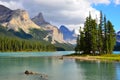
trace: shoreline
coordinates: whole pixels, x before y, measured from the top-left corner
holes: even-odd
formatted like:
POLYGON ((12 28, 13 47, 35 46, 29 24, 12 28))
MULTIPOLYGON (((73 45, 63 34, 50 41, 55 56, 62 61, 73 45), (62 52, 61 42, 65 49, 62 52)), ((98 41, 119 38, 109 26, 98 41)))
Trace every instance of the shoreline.
POLYGON ((85 57, 79 56, 63 56, 63 58, 68 59, 78 59, 76 60, 80 59, 78 60, 90 61, 99 61, 99 59, 94 58, 90 58, 90 56, 83 56, 85 57))
POLYGON ((109 55, 96 56, 92 56, 88 55, 84 56, 72 55, 66 55, 64 56, 63 57, 63 58, 68 59, 75 59, 83 61, 93 61, 100 62, 98 61, 107 62, 120 62, 120 55, 116 55, 112 56, 114 55, 111 55, 107 56, 109 55))

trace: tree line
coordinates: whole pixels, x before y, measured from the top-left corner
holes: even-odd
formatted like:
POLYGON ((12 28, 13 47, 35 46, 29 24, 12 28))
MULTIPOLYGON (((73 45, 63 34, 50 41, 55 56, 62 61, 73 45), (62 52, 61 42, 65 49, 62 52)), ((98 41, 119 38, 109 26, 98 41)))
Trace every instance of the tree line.
POLYGON ((21 39, 12 37, 11 39, 11 37, 1 36, 0 37, 0 50, 1 52, 8 51, 55 51, 56 49, 54 45, 48 44, 44 44, 38 41, 30 40, 21 39))
POLYGON ((114 48, 114 46, 116 42, 116 38, 115 31, 113 27, 114 27, 110 20, 107 20, 105 15, 104 17, 101 11, 100 13, 100 17, 99 24, 96 19, 92 19, 90 12, 89 15, 86 19, 85 23, 84 24, 84 29, 82 30, 80 26, 80 32, 79 30, 80 35, 78 35, 77 40, 77 44, 75 48, 76 53, 79 54, 89 54, 93 55, 102 54, 112 54, 112 52, 114 48))

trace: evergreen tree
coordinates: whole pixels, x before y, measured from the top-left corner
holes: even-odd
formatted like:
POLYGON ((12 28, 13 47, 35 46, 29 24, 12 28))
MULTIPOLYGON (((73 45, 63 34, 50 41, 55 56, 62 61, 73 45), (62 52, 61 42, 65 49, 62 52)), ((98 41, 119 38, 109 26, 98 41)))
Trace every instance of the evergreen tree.
POLYGON ((103 43, 104 53, 107 54, 108 52, 108 37, 107 39, 108 35, 107 37, 108 31, 108 29, 106 21, 106 16, 104 16, 104 42, 103 40, 104 45, 103 43))
POLYGON ((55 46, 51 45, 52 44, 45 45, 38 41, 26 40, 21 39, 17 38, 3 37, 2 35, 0 38, 0 51, 3 51, 1 52, 6 51, 55 51, 56 50, 55 46))
POLYGON ((77 41, 77 45, 75 49, 77 53, 79 53, 83 52, 85 54, 90 54, 95 55, 99 53, 100 54, 109 54, 107 53, 111 54, 113 50, 116 40, 115 32, 113 26, 111 22, 106 20, 106 16, 105 15, 103 20, 103 17, 102 12, 100 12, 100 22, 101 23, 97 24, 96 20, 92 19, 91 14, 89 14, 89 15, 86 19, 85 23, 84 24, 84 29, 82 32, 80 27, 80 36, 78 36, 77 41))
POLYGON ((100 13, 100 23, 98 27, 98 49, 99 53, 103 53, 103 35, 102 31, 103 23, 103 19, 102 10, 100 13))
POLYGON ((78 53, 80 53, 80 35, 78 35, 76 43, 77 43, 75 48, 75 52, 78 53))
POLYGON ((97 25, 95 20, 91 20, 91 42, 92 46, 91 44, 91 50, 93 55, 96 53, 97 49, 97 26, 96 28, 97 25))
POLYGON ((85 50, 85 39, 84 36, 85 38, 84 33, 81 29, 81 26, 80 28, 80 43, 79 47, 80 49, 80 53, 83 53, 85 50))
POLYGON ((86 47, 85 45, 85 49, 84 53, 86 54, 90 54, 91 50, 91 44, 92 46, 91 39, 91 15, 89 13, 89 17, 87 17, 84 25, 85 37, 85 43, 86 47))
POLYGON ((108 44, 107 42, 108 46, 108 51, 109 49, 108 53, 111 54, 112 54, 112 52, 114 48, 116 41, 115 31, 111 22, 109 21, 107 21, 108 32, 107 35, 107 40, 108 44))

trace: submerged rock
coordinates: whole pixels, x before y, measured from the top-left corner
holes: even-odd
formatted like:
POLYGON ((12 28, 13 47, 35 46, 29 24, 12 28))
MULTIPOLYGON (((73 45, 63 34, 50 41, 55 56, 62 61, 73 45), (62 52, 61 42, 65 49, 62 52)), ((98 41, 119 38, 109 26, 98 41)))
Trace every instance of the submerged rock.
POLYGON ((26 70, 24 73, 24 74, 29 75, 36 75, 43 79, 44 80, 48 80, 48 75, 39 73, 34 72, 26 70))
POLYGON ((35 74, 33 72, 26 70, 24 73, 28 75, 31 74, 35 74))

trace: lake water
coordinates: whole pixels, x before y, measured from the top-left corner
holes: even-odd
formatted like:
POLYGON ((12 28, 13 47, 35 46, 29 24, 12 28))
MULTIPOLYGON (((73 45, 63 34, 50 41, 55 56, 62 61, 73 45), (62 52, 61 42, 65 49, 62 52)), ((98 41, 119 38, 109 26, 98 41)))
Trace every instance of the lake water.
POLYGON ((10 52, 4 53, 0 53, 0 80, 44 80, 46 79, 42 79, 39 75, 25 75, 24 72, 25 70, 29 70, 35 72, 46 74, 48 75, 48 80, 120 80, 120 63, 118 62, 97 62, 83 61, 71 59, 64 59, 62 60, 55 57, 47 57, 50 56, 59 56, 61 55, 73 53, 74 52, 70 52, 64 51, 66 52, 20 52, 8 53, 10 52))

